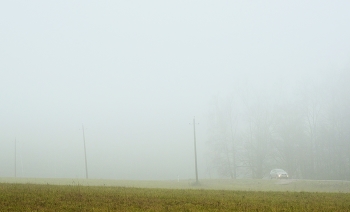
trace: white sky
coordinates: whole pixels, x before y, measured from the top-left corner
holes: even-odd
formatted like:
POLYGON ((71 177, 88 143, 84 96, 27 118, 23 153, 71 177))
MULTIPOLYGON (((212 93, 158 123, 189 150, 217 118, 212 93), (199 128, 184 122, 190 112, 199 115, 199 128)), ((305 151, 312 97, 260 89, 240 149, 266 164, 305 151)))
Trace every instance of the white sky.
POLYGON ((200 174, 205 177, 206 120, 210 99, 215 95, 224 96, 237 90, 247 88, 273 95, 277 91, 289 92, 304 82, 311 83, 320 76, 349 68, 350 48, 350 1, 344 1, 117 1, 2 1, 0 7, 0 176, 13 176, 14 140, 18 140, 18 175, 24 177, 84 177, 84 157, 81 124, 85 125, 89 172, 90 178, 141 179, 177 179, 178 175, 183 179, 193 178, 193 128, 190 124, 194 115, 200 123, 197 128, 200 174))

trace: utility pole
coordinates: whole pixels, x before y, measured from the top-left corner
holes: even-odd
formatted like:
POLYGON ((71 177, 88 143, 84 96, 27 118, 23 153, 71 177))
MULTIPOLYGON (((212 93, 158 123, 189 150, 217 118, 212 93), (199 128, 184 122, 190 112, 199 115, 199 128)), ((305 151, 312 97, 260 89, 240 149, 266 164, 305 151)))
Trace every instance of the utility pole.
POLYGON ((17 157, 16 157, 17 155, 16 151, 17 153, 16 137, 15 139, 15 159, 14 157, 15 161, 15 179, 17 176, 17 157))
POLYGON ((196 184, 200 183, 198 181, 198 175, 197 162, 197 158, 196 143, 196 138, 195 123, 196 125, 195 121, 195 117, 194 116, 193 121, 194 137, 194 146, 195 162, 195 168, 196 180, 196 184))
POLYGON ((87 163, 86 150, 85 137, 84 130, 84 126, 82 125, 83 136, 84 148, 85 162, 86 177, 87 180, 88 178, 88 174, 87 163))

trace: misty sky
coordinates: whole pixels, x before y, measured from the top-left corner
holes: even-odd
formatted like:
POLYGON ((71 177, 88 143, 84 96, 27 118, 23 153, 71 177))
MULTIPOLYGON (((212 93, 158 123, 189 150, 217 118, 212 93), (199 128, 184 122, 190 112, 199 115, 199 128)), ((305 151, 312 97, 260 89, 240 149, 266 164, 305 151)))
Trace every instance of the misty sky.
POLYGON ((200 177, 207 177, 206 168, 207 113, 213 96, 225 96, 242 89, 256 90, 270 97, 278 93, 287 96, 302 83, 313 83, 320 78, 326 78, 336 71, 350 70, 350 1, 338 1, 158 1, 1 1, 0 7, 0 177, 14 177, 14 141, 17 140, 17 175, 21 177, 85 177, 82 125, 84 123, 89 174, 90 178, 137 179, 194 179, 193 133, 192 118, 196 115, 198 155, 200 177))

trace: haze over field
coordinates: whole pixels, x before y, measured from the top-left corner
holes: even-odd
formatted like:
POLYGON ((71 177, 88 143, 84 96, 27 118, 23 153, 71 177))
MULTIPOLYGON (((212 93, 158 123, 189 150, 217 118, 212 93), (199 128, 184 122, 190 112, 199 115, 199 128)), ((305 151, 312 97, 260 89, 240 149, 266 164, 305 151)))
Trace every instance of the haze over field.
MULTIPOLYGON (((311 142, 310 151, 315 159, 306 168, 295 165, 293 161, 310 154, 306 151, 302 157, 302 144, 295 145, 293 156, 281 157, 281 163, 267 163, 262 165, 263 170, 255 170, 245 176, 266 177, 266 171, 278 165, 288 167, 295 177, 313 178, 305 174, 305 170, 312 165, 314 173, 327 168, 316 166, 323 160, 331 161, 345 171, 344 176, 350 173, 349 111, 350 33, 350 1, 299 1, 287 2, 265 1, 261 2, 245 1, 134 1, 100 2, 70 1, 48 2, 6 1, 0 3, 0 177, 14 177, 15 139, 17 144, 17 177, 84 178, 85 172, 82 124, 84 124, 89 178, 173 180, 194 178, 193 130, 192 119, 196 116, 198 163, 199 177, 204 178, 222 176, 231 177, 224 162, 216 157, 219 151, 213 141, 218 141, 216 136, 228 133, 219 121, 228 115, 219 115, 218 109, 231 100, 233 113, 242 118, 236 120, 238 135, 234 151, 249 155, 246 127, 252 125, 254 117, 247 108, 259 106, 255 111, 278 109, 282 105, 292 105, 298 108, 313 104, 302 100, 307 99, 318 104, 323 112, 320 119, 331 120, 330 114, 336 114, 331 125, 328 121, 306 125, 305 135, 296 135, 294 130, 286 132, 294 139, 311 142), (334 126, 329 133, 314 135, 323 127, 334 126), (338 139, 337 148, 329 152, 327 146, 333 146, 333 135, 338 139), (321 148, 316 143, 317 139, 327 137, 321 148), (321 158, 321 150, 327 152, 327 158, 321 158), (329 109, 330 102, 337 106, 329 109)), ((275 121, 268 128, 271 135, 283 131, 275 121)), ((256 167, 252 160, 241 159, 236 165, 256 167)), ((277 152, 271 152, 269 156, 276 158, 277 152)), ((282 108, 279 113, 292 116, 293 112, 282 113, 282 108)), ((289 140, 281 137, 272 139, 268 140, 289 140)), ((277 144, 278 154, 283 152, 277 144)), ((333 179, 345 179, 336 175, 333 179)), ((232 157, 232 151, 226 155, 232 157)))

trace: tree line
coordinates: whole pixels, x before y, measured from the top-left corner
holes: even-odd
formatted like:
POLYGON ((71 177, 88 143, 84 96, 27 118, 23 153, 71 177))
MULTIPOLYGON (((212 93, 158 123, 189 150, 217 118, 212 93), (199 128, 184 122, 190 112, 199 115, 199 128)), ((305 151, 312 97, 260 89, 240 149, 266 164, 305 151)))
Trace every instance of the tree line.
POLYGON ((266 92, 253 91, 246 88, 224 98, 217 96, 213 99, 208 117, 210 123, 208 137, 210 165, 208 169, 215 172, 224 177, 237 178, 267 178, 271 169, 276 168, 281 168, 287 171, 292 178, 309 179, 350 180, 350 88, 349 83, 350 75, 347 71, 314 83, 308 81, 295 87, 288 94, 282 92, 276 95, 266 92))

